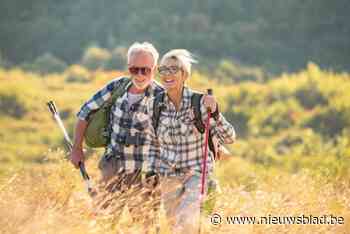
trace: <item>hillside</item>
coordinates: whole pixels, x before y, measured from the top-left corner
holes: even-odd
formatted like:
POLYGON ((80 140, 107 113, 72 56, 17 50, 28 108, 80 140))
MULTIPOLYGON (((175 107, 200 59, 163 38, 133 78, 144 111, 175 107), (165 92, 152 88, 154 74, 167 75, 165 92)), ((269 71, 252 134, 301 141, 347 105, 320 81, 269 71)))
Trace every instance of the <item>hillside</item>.
POLYGON ((32 62, 47 53, 51 54, 67 64, 79 63, 85 50, 94 45, 111 50, 122 47, 126 48, 134 41, 151 41, 162 53, 173 48, 188 48, 209 64, 215 64, 222 59, 228 59, 244 64, 261 67, 269 72, 280 73, 287 71, 297 71, 305 67, 308 61, 314 61, 323 68, 330 68, 340 71, 350 71, 349 62, 350 35, 349 20, 350 2, 346 0, 329 1, 325 0, 286 0, 282 1, 270 0, 261 1, 251 0, 186 0, 150 0, 146 2, 142 0, 108 0, 98 1, 88 0, 62 1, 48 0, 35 0, 25 3, 14 0, 1 0, 0 5, 0 64, 8 64, 17 65, 32 62))
MULTIPOLYGON (((286 73, 276 77, 271 77, 266 81, 233 81, 217 74, 208 74, 195 71, 187 84, 195 89, 204 91, 208 87, 212 87, 224 114, 237 130, 238 141, 229 147, 231 158, 217 163, 216 173, 224 192, 218 195, 214 211, 223 215, 257 216, 280 215, 336 215, 345 219, 344 225, 223 225, 216 227, 210 224, 207 218, 203 217, 207 233, 344 233, 349 230, 350 190, 350 138, 350 74, 321 70, 317 64, 309 63, 305 69, 295 73, 286 73)), ((118 71, 90 71, 79 65, 73 65, 61 73, 42 75, 26 72, 16 68, 0 70, 0 227, 1 233, 112 233, 114 229, 135 230, 127 214, 120 227, 115 227, 110 219, 92 216, 91 203, 85 192, 78 172, 66 161, 61 134, 51 117, 46 106, 47 100, 55 100, 64 122, 71 135, 75 121, 75 115, 83 101, 109 80, 122 74, 118 71)), ((97 161, 101 152, 90 149, 87 167, 94 181, 98 181, 97 161)), ((229 79, 231 73, 225 73, 229 79)))

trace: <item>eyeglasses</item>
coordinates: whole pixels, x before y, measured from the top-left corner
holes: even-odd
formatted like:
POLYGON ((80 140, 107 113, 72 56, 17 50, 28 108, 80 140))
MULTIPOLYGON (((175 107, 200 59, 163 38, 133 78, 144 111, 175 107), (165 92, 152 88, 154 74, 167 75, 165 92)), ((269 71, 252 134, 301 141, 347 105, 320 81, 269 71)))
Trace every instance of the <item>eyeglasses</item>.
POLYGON ((149 75, 151 72, 151 68, 147 67, 129 67, 128 69, 131 75, 137 75, 141 73, 141 75, 149 75))
POLYGON ((158 68, 158 72, 160 75, 164 75, 166 76, 171 75, 175 75, 178 71, 183 70, 180 67, 176 66, 161 66, 158 68))

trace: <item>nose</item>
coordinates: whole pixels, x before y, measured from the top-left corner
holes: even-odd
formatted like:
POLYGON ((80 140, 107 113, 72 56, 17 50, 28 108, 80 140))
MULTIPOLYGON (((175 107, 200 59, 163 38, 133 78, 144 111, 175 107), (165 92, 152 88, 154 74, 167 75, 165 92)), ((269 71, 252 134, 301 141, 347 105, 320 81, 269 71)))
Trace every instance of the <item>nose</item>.
POLYGON ((144 71, 143 73, 142 69, 138 69, 136 73, 136 75, 140 75, 143 76, 144 75, 144 71))

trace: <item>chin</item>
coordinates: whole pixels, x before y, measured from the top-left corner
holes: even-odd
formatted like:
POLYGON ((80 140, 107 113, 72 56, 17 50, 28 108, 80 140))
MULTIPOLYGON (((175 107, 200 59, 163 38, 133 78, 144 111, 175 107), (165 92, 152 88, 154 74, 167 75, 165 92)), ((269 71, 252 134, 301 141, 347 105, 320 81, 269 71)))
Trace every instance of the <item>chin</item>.
POLYGON ((177 90, 178 88, 178 87, 174 85, 169 85, 171 86, 164 85, 164 88, 167 90, 177 90))
POLYGON ((143 90, 144 90, 149 86, 151 82, 150 81, 146 82, 138 83, 140 82, 133 81, 134 86, 138 89, 143 90))
POLYGON ((173 85, 169 85, 165 83, 163 83, 163 87, 168 90, 173 89, 176 87, 173 85))

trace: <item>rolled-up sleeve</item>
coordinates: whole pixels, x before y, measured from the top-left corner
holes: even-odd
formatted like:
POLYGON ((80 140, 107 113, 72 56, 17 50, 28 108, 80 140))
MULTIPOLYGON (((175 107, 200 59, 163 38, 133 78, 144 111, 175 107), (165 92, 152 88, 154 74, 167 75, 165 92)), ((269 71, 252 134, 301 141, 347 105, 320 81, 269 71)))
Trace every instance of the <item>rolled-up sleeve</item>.
POLYGON ((100 108, 106 100, 107 101, 111 96, 111 94, 113 90, 119 83, 120 78, 117 78, 108 83, 108 84, 94 94, 88 101, 84 103, 77 114, 77 117, 82 120, 87 120, 88 117, 91 112, 100 108))
MULTIPOLYGON (((220 144, 233 144, 236 139, 236 133, 234 128, 232 124, 229 123, 221 113, 219 113, 219 115, 217 119, 211 118, 210 121, 210 128, 212 135, 216 136, 219 141, 220 144)), ((203 103, 203 99, 202 98, 201 107, 202 117, 203 123, 205 123, 208 115, 207 111, 203 103)))

